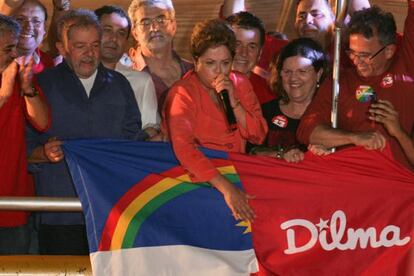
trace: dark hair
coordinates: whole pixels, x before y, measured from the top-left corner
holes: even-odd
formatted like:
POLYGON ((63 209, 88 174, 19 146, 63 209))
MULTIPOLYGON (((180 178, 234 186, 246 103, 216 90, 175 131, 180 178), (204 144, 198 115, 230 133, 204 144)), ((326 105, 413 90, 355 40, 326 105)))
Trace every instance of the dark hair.
POLYGON ((4 36, 6 32, 9 32, 16 36, 18 36, 20 32, 21 28, 17 21, 16 21, 11 17, 0 14, 0 35, 3 36, 4 36))
POLYGON ((85 9, 75 9, 69 11, 62 16, 58 23, 57 27, 59 40, 62 42, 64 41, 64 35, 65 33, 69 39, 72 29, 75 28, 95 27, 100 37, 102 36, 102 31, 101 26, 96 15, 92 11, 85 9))
POLYGON ((222 20, 216 19, 212 19, 197 23, 193 29, 191 37, 191 51, 192 57, 196 60, 208 49, 212 47, 216 47, 222 45, 227 47, 230 52, 233 58, 235 54, 236 44, 236 38, 234 33, 228 25, 222 20))
POLYGON ((252 29, 256 29, 259 31, 260 39, 260 44, 261 48, 264 44, 265 40, 265 29, 262 21, 257 17, 251 13, 244 11, 233 14, 226 18, 226 20, 232 27, 235 26, 245 29, 251 30, 252 29))
POLYGON ((320 44, 312 39, 308 38, 299 38, 292 41, 282 48, 279 56, 274 56, 270 64, 269 68, 270 76, 269 80, 269 84, 272 90, 280 95, 282 99, 285 103, 289 103, 289 99, 287 94, 283 87, 281 77, 281 72, 284 63, 287 58, 296 56, 300 56, 308 59, 312 61, 312 65, 317 73, 322 68, 323 72, 319 81, 321 82, 326 75, 328 70, 327 61, 327 57, 325 52, 320 44))
POLYGON ((115 13, 121 17, 126 19, 128 24, 128 33, 127 37, 129 37, 131 30, 131 20, 123 9, 117 6, 111 5, 105 5, 99 8, 94 11, 99 20, 101 20, 102 16, 105 15, 109 15, 113 13, 115 13))
POLYGON ((396 24, 393 16, 391 13, 383 11, 382 9, 377 6, 373 6, 373 7, 354 12, 348 25, 348 35, 356 34, 360 34, 369 39, 375 35, 378 35, 379 42, 384 46, 396 43, 396 24))
POLYGON ((284 33, 276 31, 269 31, 266 33, 269 37, 270 36, 279 40, 287 40, 287 41, 289 40, 287 35, 284 33))

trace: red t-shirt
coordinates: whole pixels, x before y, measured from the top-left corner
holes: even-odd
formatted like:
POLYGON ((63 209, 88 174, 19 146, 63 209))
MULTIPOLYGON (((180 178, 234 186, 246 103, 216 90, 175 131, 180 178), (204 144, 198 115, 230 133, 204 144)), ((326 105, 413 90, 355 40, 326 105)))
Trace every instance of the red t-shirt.
MULTIPOLYGON (((26 109, 24 97, 20 96, 20 88, 18 84, 17 78, 13 93, 0 109, 0 141, 1 145, 0 156, 0 173, 1 179, 0 192, 0 196, 33 196, 34 192, 33 183, 28 179, 27 166, 25 131, 25 119, 29 120, 26 109)), ((22 212, 14 211, 10 212, 0 211, 0 227, 11 227, 25 224, 27 221, 28 212, 22 212)), ((38 131, 44 131, 33 122, 29 121, 38 131)), ((36 89, 40 92, 40 97, 44 97, 39 87, 35 85, 36 89)), ((0 76, 0 86, 1 84, 1 74, 0 76)))
MULTIPOLYGON (((405 32, 398 49, 388 70, 379 76, 366 78, 360 77, 357 73, 354 68, 346 68, 340 72, 340 91, 338 105, 338 128, 353 132, 372 131, 377 130, 383 133, 390 144, 395 159, 407 167, 413 169, 410 164, 397 140, 389 135, 382 125, 383 124, 374 123, 368 119, 368 110, 370 103, 369 96, 374 90, 378 99, 382 99, 390 101, 398 112, 401 126, 406 133, 410 134, 414 124, 414 109, 413 109, 414 97, 414 0, 409 3, 408 15, 405 24, 405 32)), ((330 125, 330 120, 332 101, 332 81, 329 80, 324 82, 314 99, 307 109, 301 121, 297 134, 300 141, 305 144, 309 144, 309 138, 314 129, 318 125, 330 125)))
POLYGON ((254 91, 261 105, 270 101, 276 98, 276 94, 273 92, 271 90, 265 79, 258 75, 253 72, 251 72, 249 79, 252 85, 254 91))
POLYGON ((261 55, 258 63, 257 66, 267 71, 271 61, 274 56, 278 56, 282 48, 289 43, 289 42, 290 41, 277 39, 271 36, 267 35, 266 34, 265 41, 265 42, 263 46, 261 55))
POLYGON ((35 74, 39 74, 40 73, 46 68, 50 68, 54 67, 54 62, 52 58, 47 54, 44 52, 38 49, 37 48, 36 53, 40 58, 40 62, 39 63, 35 65, 33 70, 35 74))

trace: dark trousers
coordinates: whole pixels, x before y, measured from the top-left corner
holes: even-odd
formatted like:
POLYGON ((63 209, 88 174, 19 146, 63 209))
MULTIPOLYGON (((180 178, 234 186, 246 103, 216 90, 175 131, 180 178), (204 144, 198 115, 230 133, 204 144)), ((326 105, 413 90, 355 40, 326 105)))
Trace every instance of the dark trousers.
POLYGON ((86 229, 85 225, 52 225, 40 224, 39 229, 39 250, 41 255, 89 255, 88 242, 87 243, 86 229))
POLYGON ((28 224, 15 227, 0 227, 0 255, 20 255, 29 253, 30 241, 30 228, 28 224))

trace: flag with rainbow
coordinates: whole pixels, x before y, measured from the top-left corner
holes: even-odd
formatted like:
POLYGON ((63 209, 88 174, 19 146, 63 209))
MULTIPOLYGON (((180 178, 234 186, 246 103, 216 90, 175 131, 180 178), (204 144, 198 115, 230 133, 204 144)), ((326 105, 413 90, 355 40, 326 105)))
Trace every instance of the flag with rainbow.
MULTIPOLYGON (((250 224, 234 220, 220 193, 207 184, 193 185, 183 167, 179 166, 170 145, 165 143, 145 143, 117 140, 76 140, 65 142, 64 148, 67 161, 83 207, 87 225, 91 262, 94 275, 244 275, 257 271, 258 265, 253 249, 250 224)), ((205 154, 212 158, 219 171, 236 186, 241 184, 234 167, 226 158, 226 153, 206 150, 205 154)))
POLYGON ((260 275, 414 275, 414 174, 393 160, 389 147, 382 151, 369 151, 362 148, 349 148, 321 158, 308 152, 301 163, 289 163, 275 158, 259 157, 202 149, 224 176, 254 197, 248 202, 257 214, 252 224, 234 220, 220 193, 206 183, 191 183, 186 171, 178 164, 170 144, 113 140, 71 140, 64 143, 65 156, 80 198, 86 219, 92 267, 94 275, 248 275, 259 270, 260 275))

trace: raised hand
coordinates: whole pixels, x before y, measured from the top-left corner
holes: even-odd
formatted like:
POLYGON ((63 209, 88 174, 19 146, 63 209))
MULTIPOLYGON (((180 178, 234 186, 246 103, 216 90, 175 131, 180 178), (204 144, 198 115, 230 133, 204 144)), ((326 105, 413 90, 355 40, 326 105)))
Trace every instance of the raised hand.
POLYGON ((22 57, 22 62, 20 66, 19 67, 19 73, 21 90, 26 93, 32 93, 32 89, 33 85, 32 83, 33 77, 33 72, 34 60, 31 56, 29 62, 26 62, 26 57, 22 57))
POLYGON ((8 99, 12 94, 14 90, 15 81, 17 72, 18 72, 18 65, 17 63, 13 61, 6 68, 2 73, 2 78, 0 92, 0 99, 8 99))
POLYGON ((54 8, 60 11, 66 11, 70 9, 71 1, 72 0, 53 0, 53 2, 54 8))

